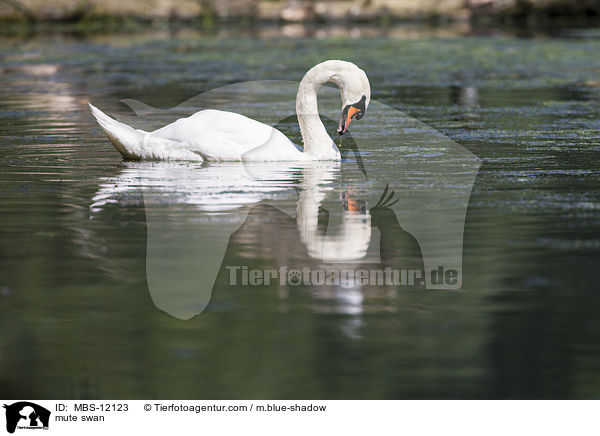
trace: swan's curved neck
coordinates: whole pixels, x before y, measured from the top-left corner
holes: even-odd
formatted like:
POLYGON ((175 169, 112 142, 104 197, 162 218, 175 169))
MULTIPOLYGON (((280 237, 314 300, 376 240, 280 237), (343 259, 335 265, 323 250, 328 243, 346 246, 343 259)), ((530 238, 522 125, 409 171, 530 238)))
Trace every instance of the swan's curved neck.
POLYGON ((336 72, 329 68, 324 68, 320 65, 318 65, 307 72, 303 78, 299 86, 296 101, 296 111, 300 127, 304 145, 304 152, 310 157, 314 159, 339 159, 340 153, 337 147, 329 135, 320 119, 318 110, 317 95, 318 91, 322 85, 330 81, 337 82, 334 79, 336 72))

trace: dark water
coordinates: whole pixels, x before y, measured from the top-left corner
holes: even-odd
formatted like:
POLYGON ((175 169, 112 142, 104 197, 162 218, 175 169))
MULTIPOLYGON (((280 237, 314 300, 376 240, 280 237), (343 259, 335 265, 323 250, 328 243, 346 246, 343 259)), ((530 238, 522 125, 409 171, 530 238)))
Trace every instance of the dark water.
MULTIPOLYGON (((565 32, 553 37, 469 36, 421 32, 386 36, 358 34, 317 34, 315 38, 259 35, 205 36, 193 33, 98 36, 79 39, 64 36, 0 39, 0 398, 598 398, 600 394, 600 298, 597 283, 600 244, 600 35, 593 31, 565 32), (299 80, 308 68, 325 59, 351 60, 368 72, 374 99, 428 124, 482 160, 465 211, 461 290, 373 286, 230 286, 226 265, 244 265, 252 269, 322 267, 325 261, 310 253, 320 233, 302 234, 299 222, 302 195, 323 188, 330 200, 318 213, 319 227, 328 220, 339 227, 348 209, 347 199, 357 199, 359 218, 377 202, 386 183, 392 183, 400 209, 381 208, 370 212, 371 225, 382 233, 380 259, 363 261, 366 266, 397 259, 427 257, 422 239, 419 253, 404 224, 439 216, 432 238, 445 248, 456 234, 456 215, 446 215, 459 203, 443 202, 467 189, 453 178, 463 170, 434 173, 436 156, 430 143, 385 143, 385 138, 403 126, 391 126, 375 112, 362 119, 354 135, 367 176, 350 152, 339 168, 242 168, 237 164, 171 164, 124 162, 89 115, 87 100, 109 111, 131 116, 119 99, 136 99, 154 107, 169 108, 210 89, 248 80, 299 80), (214 281, 211 301, 203 312, 188 321, 169 313, 169 291, 198 284, 207 270, 214 281), (385 243, 403 238, 410 254, 393 252, 385 243), (167 295, 150 292, 160 278, 167 295)), ((298 140, 294 119, 285 113, 277 127, 298 140)), ((361 250, 351 244, 342 246, 345 253, 361 250)), ((356 232, 341 242, 357 242, 356 232)), ((456 156, 451 165, 465 164, 456 156)))

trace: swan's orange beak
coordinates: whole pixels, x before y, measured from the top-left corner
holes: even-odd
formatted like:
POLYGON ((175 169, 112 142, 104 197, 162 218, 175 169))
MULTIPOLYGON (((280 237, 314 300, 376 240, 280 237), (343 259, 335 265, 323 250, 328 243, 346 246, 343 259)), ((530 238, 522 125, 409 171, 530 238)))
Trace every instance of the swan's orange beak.
POLYGON ((338 128, 338 134, 343 135, 347 130, 352 120, 356 118, 358 119, 362 118, 363 110, 352 105, 348 105, 344 110, 342 114, 338 128))

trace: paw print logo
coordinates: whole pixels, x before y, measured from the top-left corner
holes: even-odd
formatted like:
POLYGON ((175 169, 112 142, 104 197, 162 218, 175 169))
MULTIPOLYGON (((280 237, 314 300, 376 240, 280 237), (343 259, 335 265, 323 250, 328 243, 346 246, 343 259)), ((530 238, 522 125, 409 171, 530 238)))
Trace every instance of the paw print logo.
POLYGON ((301 272, 298 270, 289 270, 288 273, 288 281, 287 279, 288 284, 295 286, 300 284, 301 282, 301 272))

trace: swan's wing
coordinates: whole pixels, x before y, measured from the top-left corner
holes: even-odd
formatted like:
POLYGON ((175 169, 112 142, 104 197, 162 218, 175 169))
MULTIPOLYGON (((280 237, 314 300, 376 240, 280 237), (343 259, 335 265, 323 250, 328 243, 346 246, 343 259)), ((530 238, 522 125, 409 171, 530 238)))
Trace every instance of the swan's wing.
POLYGON ((274 129, 270 126, 236 113, 217 110, 203 110, 189 117, 180 119, 151 133, 153 137, 175 141, 188 145, 194 152, 216 160, 239 160, 242 154, 264 144, 272 138, 274 129))

